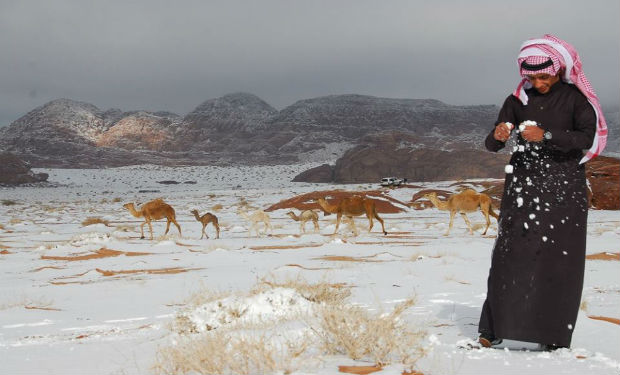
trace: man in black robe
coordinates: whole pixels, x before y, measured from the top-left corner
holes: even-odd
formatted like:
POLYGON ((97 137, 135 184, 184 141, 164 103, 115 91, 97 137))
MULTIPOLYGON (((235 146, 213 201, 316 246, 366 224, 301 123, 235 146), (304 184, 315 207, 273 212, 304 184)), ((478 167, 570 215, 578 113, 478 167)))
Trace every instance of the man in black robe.
POLYGON ((606 133, 605 123, 596 97, 596 105, 592 103, 590 92, 585 92, 579 84, 572 84, 567 69, 574 73, 573 61, 566 61, 566 43, 552 36, 547 36, 534 48, 523 48, 518 60, 520 72, 525 81, 504 101, 495 126, 484 142, 488 150, 496 152, 503 148, 514 130, 517 140, 506 174, 497 239, 494 246, 488 281, 487 297, 483 305, 479 326, 479 341, 482 346, 490 347, 508 339, 538 343, 547 351, 570 345, 579 309, 584 276, 588 201, 582 150, 597 146, 594 155, 603 150, 606 133))

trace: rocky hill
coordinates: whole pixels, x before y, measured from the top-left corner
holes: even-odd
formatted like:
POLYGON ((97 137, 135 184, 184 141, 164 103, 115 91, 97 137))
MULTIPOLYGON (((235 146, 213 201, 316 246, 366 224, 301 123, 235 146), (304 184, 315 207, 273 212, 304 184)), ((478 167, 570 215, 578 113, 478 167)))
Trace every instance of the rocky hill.
POLYGON ((504 167, 510 156, 506 154, 493 154, 488 152, 472 150, 461 150, 445 151, 436 149, 413 147, 407 145, 417 145, 417 137, 401 132, 388 132, 383 134, 366 138, 363 143, 349 150, 331 166, 325 165, 309 170, 295 177, 294 181, 350 183, 376 182, 386 176, 395 176, 406 178, 410 181, 430 181, 453 180, 465 178, 499 178, 504 176, 504 167))
POLYGON ((11 153, 3 152, 0 155, 0 185, 8 185, 8 186, 21 184, 42 182, 47 180, 49 174, 43 173, 36 173, 32 172, 29 165, 11 153))
MULTIPOLYGON (((203 102, 184 117, 169 112, 123 111, 116 109, 102 110, 91 104, 64 99, 55 100, 33 110, 7 127, 0 129, 0 151, 11 151, 35 167, 98 167, 148 163, 172 165, 185 164, 283 164, 322 160, 332 162, 346 150, 358 146, 373 144, 380 148, 383 141, 398 149, 449 151, 483 150, 482 141, 495 120, 498 110, 497 106, 454 106, 430 99, 393 99, 359 95, 335 95, 301 100, 279 111, 255 95, 244 93, 236 93, 203 102)), ((359 148, 351 150, 351 155, 371 154, 373 150, 363 151, 359 148)), ((610 125, 610 135, 615 134, 613 121, 610 125)))

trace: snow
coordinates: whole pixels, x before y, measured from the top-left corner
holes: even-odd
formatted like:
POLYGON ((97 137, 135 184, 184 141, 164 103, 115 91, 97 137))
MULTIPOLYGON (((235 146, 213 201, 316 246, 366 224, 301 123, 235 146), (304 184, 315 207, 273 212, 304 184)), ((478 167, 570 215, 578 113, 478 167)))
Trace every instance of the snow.
POLYGON ((518 128, 519 128, 519 131, 524 131, 527 126, 537 126, 537 122, 536 121, 526 120, 522 122, 521 122, 518 128))
MULTIPOLYGON (((572 349, 541 353, 534 344, 506 340, 501 349, 460 349, 477 336, 477 324, 484 295, 498 223, 493 220, 487 236, 481 236, 483 217, 476 212, 468 215, 476 231, 471 236, 464 222, 456 218, 450 236, 444 236, 450 214, 434 209, 382 215, 389 233, 385 237, 376 226, 368 234, 365 219, 356 218, 359 235, 354 237, 344 224, 334 236, 335 216, 320 216, 320 232, 299 235, 299 224, 286 216, 287 209, 270 212, 274 234, 249 237, 249 223, 236 213, 241 201, 262 210, 279 201, 317 190, 378 188, 378 184, 331 185, 289 182, 296 174, 315 165, 292 166, 246 167, 180 167, 140 166, 94 170, 36 169, 49 174, 53 187, 0 188, 2 202, 14 201, 14 205, 0 204, 0 374, 151 374, 158 348, 173 345, 177 337, 170 328, 179 317, 185 317, 199 331, 219 330, 226 326, 271 322, 277 327, 299 331, 305 327, 277 326, 280 320, 297 315, 312 316, 317 306, 291 288, 281 287, 249 293, 259 280, 270 275, 352 285, 351 303, 372 311, 390 311, 397 304, 415 295, 415 304, 404 313, 403 319, 428 333, 422 343, 426 353, 414 367, 425 374, 522 374, 526 373, 617 374, 620 369, 620 326, 587 316, 619 317, 620 283, 617 262, 587 260, 581 308, 574 331, 572 349), (154 241, 139 239, 139 221, 121 207, 125 202, 145 202, 160 196, 174 207, 183 235, 179 236, 174 227, 163 237, 164 221, 153 223, 154 241), (195 208, 202 214, 208 210, 219 217, 222 238, 215 239, 213 226, 206 226, 210 239, 200 240, 201 226, 188 211, 195 208), (204 290, 221 291, 225 295, 197 305, 187 302, 191 296, 204 290), (82 226, 87 217, 98 217, 110 223, 82 226), (103 248, 118 252, 108 256, 87 258, 103 248), (329 260, 325 257, 343 256, 364 260, 356 262, 329 260), (173 179, 181 183, 167 186, 156 182, 173 179)), ((620 230, 617 211, 589 211, 587 253, 617 252, 620 230)), ((338 374, 338 365, 365 365, 365 360, 354 361, 342 355, 321 355, 320 367, 300 368, 295 374, 338 374)), ((421 189, 454 189, 453 181, 417 184, 420 188, 387 189, 393 198, 406 202, 421 189)), ((394 363, 377 374, 402 374, 404 366, 394 363)))

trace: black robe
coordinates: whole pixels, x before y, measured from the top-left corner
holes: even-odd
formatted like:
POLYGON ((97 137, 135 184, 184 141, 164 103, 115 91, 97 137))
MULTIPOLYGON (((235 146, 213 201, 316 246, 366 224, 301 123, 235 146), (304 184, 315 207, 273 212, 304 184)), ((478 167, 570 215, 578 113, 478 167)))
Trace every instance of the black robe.
MULTIPOLYGON (((559 81, 544 95, 534 89, 526 90, 530 102, 525 106, 513 95, 507 97, 496 122, 511 122, 517 129, 520 123, 527 120, 536 121, 540 127, 551 132, 553 138, 539 142, 526 142, 517 134, 517 142, 510 161, 513 171, 507 170, 500 214, 498 236, 494 246, 488 282, 487 297, 482 310, 479 326, 480 333, 491 333, 500 338, 569 347, 579 310, 584 275, 588 203, 584 164, 579 164, 584 149, 591 147, 596 127, 596 114, 586 98, 575 86, 559 81)), ((494 139, 492 130, 484 142, 490 151, 498 151, 506 145, 494 139)))

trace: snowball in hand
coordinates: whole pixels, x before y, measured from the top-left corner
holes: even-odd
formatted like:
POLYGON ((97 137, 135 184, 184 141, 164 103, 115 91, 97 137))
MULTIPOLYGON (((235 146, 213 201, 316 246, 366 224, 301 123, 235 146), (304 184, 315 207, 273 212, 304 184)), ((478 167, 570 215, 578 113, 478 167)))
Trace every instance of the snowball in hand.
POLYGON ((519 130, 521 131, 525 130, 526 126, 537 126, 537 122, 536 121, 526 120, 522 122, 521 123, 519 126, 519 130))

